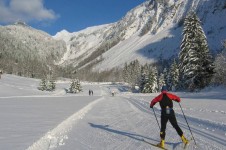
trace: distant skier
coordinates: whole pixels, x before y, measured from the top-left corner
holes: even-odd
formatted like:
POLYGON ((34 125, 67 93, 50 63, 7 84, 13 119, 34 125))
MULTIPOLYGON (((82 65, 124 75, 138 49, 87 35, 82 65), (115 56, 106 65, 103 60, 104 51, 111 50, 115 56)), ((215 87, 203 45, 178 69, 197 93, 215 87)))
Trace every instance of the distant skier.
POLYGON ((89 95, 91 95, 91 90, 89 88, 89 95))
POLYGON ((161 94, 156 97, 151 101, 150 108, 154 108, 152 107, 158 102, 160 103, 161 111, 161 127, 160 136, 161 140, 159 144, 157 144, 157 146, 165 148, 165 133, 166 127, 168 120, 169 120, 172 125, 176 130, 178 134, 181 138, 183 143, 186 144, 188 143, 188 140, 184 137, 183 132, 179 126, 178 125, 173 108, 173 104, 172 100, 177 101, 175 102, 179 102, 181 101, 179 97, 170 93, 167 92, 167 87, 165 86, 163 86, 161 90, 161 94))
POLYGON ((93 95, 93 90, 90 90, 89 88, 89 95, 93 95))
POLYGON ((116 91, 112 90, 112 96, 115 96, 115 92, 116 91))

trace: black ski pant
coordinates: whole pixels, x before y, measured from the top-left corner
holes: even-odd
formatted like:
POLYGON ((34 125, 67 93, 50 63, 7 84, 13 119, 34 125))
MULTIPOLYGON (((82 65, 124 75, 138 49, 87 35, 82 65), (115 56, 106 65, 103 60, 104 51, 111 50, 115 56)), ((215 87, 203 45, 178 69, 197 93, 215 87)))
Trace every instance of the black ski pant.
POLYGON ((169 115, 167 115, 164 113, 161 114, 161 128, 160 135, 161 139, 165 140, 163 139, 165 139, 165 135, 167 135, 165 133, 166 127, 168 120, 170 121, 171 125, 175 128, 177 132, 180 137, 183 135, 183 131, 181 129, 178 125, 174 112, 173 112, 169 115))

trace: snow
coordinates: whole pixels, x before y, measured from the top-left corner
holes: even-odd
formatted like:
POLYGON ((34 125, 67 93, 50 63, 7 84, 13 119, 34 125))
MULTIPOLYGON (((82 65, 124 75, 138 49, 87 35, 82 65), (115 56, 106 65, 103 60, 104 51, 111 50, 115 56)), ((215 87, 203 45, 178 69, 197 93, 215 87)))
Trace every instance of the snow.
MULTIPOLYGON (((0 149, 8 149, 19 150, 23 149, 32 150, 69 150, 73 149, 86 150, 92 149, 95 150, 127 149, 136 150, 155 150, 156 148, 142 141, 142 139, 152 143, 156 143, 160 140, 159 135, 159 129, 153 111, 149 108, 149 104, 152 99, 160 93, 147 94, 135 93, 129 92, 127 86, 123 84, 97 83, 82 82, 83 88, 83 92, 76 94, 66 94, 63 88, 68 88, 69 84, 67 80, 57 82, 57 89, 53 92, 45 92, 36 90, 40 80, 21 77, 11 75, 3 74, 0 80, 0 117, 1 121, 0 128, 0 149), (88 89, 94 90, 94 96, 88 96, 88 89), (112 97, 110 92, 113 88, 116 92, 116 96, 112 97)), ((194 136, 199 149, 211 149, 222 150, 226 149, 226 95, 224 87, 212 88, 210 87, 198 93, 175 92, 182 100, 181 105, 188 121, 190 127, 194 136)), ((181 149, 182 145, 180 138, 169 122, 166 131, 166 145, 167 149, 181 149)), ((179 104, 174 102, 174 108, 179 126, 182 128, 186 137, 190 140, 191 136, 179 104)), ((157 103, 154 108, 157 115, 158 121, 160 121, 160 108, 157 103)), ((195 149, 194 142, 191 142, 187 149, 195 149)))
POLYGON ((63 63, 67 60, 69 59, 80 58, 78 57, 85 54, 85 57, 87 57, 99 46, 103 39, 99 37, 104 35, 100 33, 103 33, 100 31, 105 31, 106 29, 111 27, 111 24, 106 24, 102 25, 90 27, 89 27, 80 31, 76 32, 69 33, 69 32, 65 30, 65 29, 57 33, 53 38, 58 40, 62 40, 66 43, 66 47, 67 49, 60 61, 57 63, 55 63, 59 65, 63 63))
MULTIPOLYGON (((103 54, 104 60, 97 65, 95 69, 103 71, 112 67, 120 66, 123 67, 126 61, 127 63, 133 60, 139 60, 140 63, 144 64, 148 62, 152 63, 158 60, 158 55, 161 53, 165 59, 171 56, 173 52, 173 47, 175 47, 175 43, 172 42, 173 35, 167 27, 166 29, 154 35, 150 34, 147 34, 141 37, 137 35, 130 38, 121 42, 103 54), (164 42, 161 41, 165 38, 164 42), (163 50, 162 47, 166 47, 163 50), (168 52, 163 52, 166 50, 168 52)), ((177 30, 173 32, 177 32, 176 33, 180 32, 180 29, 177 30)), ((178 38, 178 42, 179 44, 179 40, 178 38)), ((170 28, 172 28, 171 25, 170 28)))
POLYGON ((119 38, 120 42, 105 52, 100 56, 86 64, 90 64, 101 58, 104 59, 93 68, 96 71, 108 70, 114 67, 123 67, 125 63, 129 63, 136 59, 143 64, 155 62, 160 57, 167 59, 177 57, 179 51, 182 38, 182 30, 183 28, 182 21, 190 10, 195 10, 202 23, 202 26, 206 35, 211 53, 217 54, 222 48, 222 42, 225 38, 226 28, 225 26, 226 22, 225 18, 226 10, 224 7, 224 2, 221 0, 178 0, 158 1, 148 0, 127 12, 127 14, 120 20, 114 23, 92 27, 76 32, 70 33, 64 30, 58 33, 54 38, 64 40, 67 46, 67 50, 64 54, 63 58, 57 64, 64 66, 71 63, 74 67, 87 58, 99 48, 104 45, 105 46, 114 41, 114 39, 119 38), (150 25, 149 30, 145 35, 140 36, 141 31, 147 24, 150 25), (71 42, 70 39, 74 39, 71 42))

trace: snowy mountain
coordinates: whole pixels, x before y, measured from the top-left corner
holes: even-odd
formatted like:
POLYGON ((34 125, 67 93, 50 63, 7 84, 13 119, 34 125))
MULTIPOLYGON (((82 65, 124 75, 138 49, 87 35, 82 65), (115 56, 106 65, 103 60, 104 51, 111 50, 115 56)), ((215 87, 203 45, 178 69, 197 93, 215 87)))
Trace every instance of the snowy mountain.
POLYGON ((79 61, 80 62, 91 55, 94 51, 98 49, 104 41, 106 37, 111 26, 112 25, 100 25, 102 26, 90 27, 84 30, 78 32, 70 33, 68 31, 64 30, 58 33, 54 36, 55 39, 60 40, 64 40, 66 43, 67 51, 64 55, 60 62, 57 64, 61 64, 64 63, 69 64, 73 62, 74 65, 78 65, 79 61))
POLYGON ((187 13, 191 10, 196 12, 200 19, 208 40, 210 49, 214 53, 222 49, 221 41, 225 39, 226 27, 226 19, 222 19, 226 17, 226 1, 224 0, 170 0, 165 1, 159 0, 149 0, 129 11, 120 21, 110 24, 93 27, 90 27, 81 31, 72 33, 66 32, 65 30, 58 33, 53 37, 56 39, 60 39, 65 41, 67 46, 67 51, 59 63, 61 65, 71 64, 80 68, 85 66, 88 64, 93 64, 93 68, 102 70, 124 65, 125 62, 129 62, 137 59, 142 63, 153 62, 160 58, 166 58, 177 57, 178 54, 182 36, 181 37, 183 26, 183 20, 187 13))
POLYGON ((46 33, 40 30, 35 29, 22 22, 16 22, 15 24, 4 26, 0 26, 0 47, 1 59, 2 63, 1 68, 5 67, 4 71, 8 69, 8 72, 13 72, 17 73, 14 66, 13 69, 9 71, 10 66, 5 66, 6 62, 13 65, 18 64, 18 66, 22 66, 25 62, 29 64, 33 62, 35 62, 37 67, 37 62, 39 62, 43 64, 52 64, 56 61, 57 61, 62 57, 66 50, 65 41, 55 40, 53 37, 46 33))
POLYGON ((56 64, 63 67, 69 65, 81 68, 88 66, 93 69, 98 70, 103 70, 115 67, 122 67, 126 61, 128 63, 137 59, 142 63, 149 63, 154 62, 161 58, 168 59, 177 57, 180 50, 180 45, 182 38, 183 20, 187 13, 191 10, 195 11, 202 22, 202 26, 206 35, 211 52, 216 53, 222 49, 222 42, 225 38, 226 30, 226 19, 222 19, 226 17, 226 0, 168 0, 164 1, 160 0, 147 0, 147 1, 131 10, 119 21, 114 23, 91 27, 77 32, 70 33, 65 30, 59 32, 53 37, 43 31, 37 30, 29 26, 22 22, 18 22, 13 25, 4 26, 0 26, 0 50, 1 64, 11 64, 13 69, 9 70, 10 66, 1 66, 4 71, 7 67, 8 72, 19 72, 17 70, 22 70, 13 68, 14 63, 18 64, 18 68, 24 65, 24 59, 28 63, 32 61, 37 67, 37 61, 41 65, 46 63, 51 64, 56 64), (8 62, 8 60, 14 60, 14 62, 8 62))

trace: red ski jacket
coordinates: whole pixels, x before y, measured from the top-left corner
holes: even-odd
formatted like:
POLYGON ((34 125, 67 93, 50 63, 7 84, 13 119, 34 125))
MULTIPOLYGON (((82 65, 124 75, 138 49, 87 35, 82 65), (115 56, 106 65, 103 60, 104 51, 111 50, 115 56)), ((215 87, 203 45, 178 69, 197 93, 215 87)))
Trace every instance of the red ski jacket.
POLYGON ((166 106, 170 106, 168 107, 173 108, 173 105, 172 100, 179 102, 182 101, 179 99, 181 98, 173 94, 169 93, 166 91, 162 91, 162 93, 156 97, 151 101, 150 107, 152 107, 158 102, 160 102, 160 105, 163 110, 166 106))

